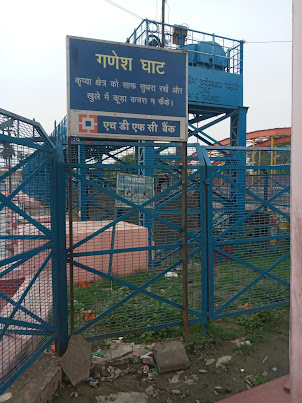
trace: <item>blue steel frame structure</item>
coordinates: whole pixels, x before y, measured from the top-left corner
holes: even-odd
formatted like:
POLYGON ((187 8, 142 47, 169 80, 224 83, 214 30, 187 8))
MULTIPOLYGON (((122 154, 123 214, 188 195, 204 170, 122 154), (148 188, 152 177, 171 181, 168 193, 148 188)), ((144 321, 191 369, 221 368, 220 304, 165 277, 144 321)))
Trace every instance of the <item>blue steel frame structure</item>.
MULTIPOLYGON (((130 210, 114 217, 114 211, 101 207, 99 220, 115 218, 101 229, 87 236, 75 244, 74 266, 93 275, 97 278, 110 281, 119 288, 130 290, 126 295, 105 308, 90 322, 79 324, 75 332, 83 334, 89 340, 182 325, 181 287, 174 295, 161 295, 159 291, 165 275, 181 265, 181 256, 175 256, 181 249, 181 228, 174 217, 181 217, 181 210, 173 205, 181 196, 179 172, 181 168, 177 144, 134 143, 83 141, 73 141, 74 184, 81 190, 83 185, 94 189, 101 194, 129 205, 130 210), (154 232, 147 246, 102 250, 86 251, 78 248, 108 229, 128 219, 139 211, 149 220, 153 233, 155 220, 175 232, 174 242, 155 242, 154 232), (124 171, 149 176, 158 170, 169 173, 170 181, 167 187, 140 206, 116 194, 112 180, 102 174, 107 167, 111 170, 124 171), (96 256, 142 251, 147 250, 149 254, 149 280, 139 283, 95 267, 87 261, 85 265, 81 259, 96 256), (112 321, 115 313, 126 304, 131 304, 140 294, 143 298, 174 310, 172 315, 149 321, 144 325, 144 310, 140 311, 140 325, 126 329, 121 321, 112 321), (144 155, 152 153, 156 162, 129 163, 121 158, 124 151, 145 149, 144 155), (175 253, 174 260, 166 265, 165 259, 175 253), (175 148, 173 156, 169 151, 168 147, 175 148), (154 209, 145 208, 154 202, 154 209), (111 322, 116 324, 110 329, 111 322), (80 155, 85 155, 84 162, 80 155)), ((189 323, 200 323, 205 333, 207 321, 230 316, 289 304, 288 260, 289 256, 289 232, 272 235, 245 236, 245 224, 260 211, 265 215, 270 210, 288 221, 289 195, 289 149, 270 149, 256 150, 240 147, 206 147, 191 143, 188 153, 188 194, 195 191, 198 196, 188 207, 188 218, 191 223, 198 220, 199 226, 188 226, 188 244, 189 278, 196 282, 195 291, 189 289, 189 323), (261 252, 259 245, 268 250, 274 262, 266 267, 251 262, 249 250, 261 252), (233 285, 238 264, 249 282, 239 280, 237 290, 233 285), (263 165, 251 165, 251 153, 262 151, 263 165), (278 152, 281 159, 277 165, 272 166, 267 162, 272 159, 263 155, 278 152), (264 287, 267 293, 255 302, 250 290, 260 290, 264 287), (221 282, 220 277, 228 272, 232 273, 232 281, 225 280, 221 282), (237 215, 239 204, 244 204, 244 216, 237 215), (247 304, 246 308, 238 308, 239 304, 247 304), (221 300, 221 289, 225 291, 221 300)), ((6 331, 13 325, 20 327, 18 332, 33 336, 42 335, 45 341, 17 370, 13 369, 1 387, 1 392, 56 339, 58 354, 65 352, 67 341, 66 265, 65 226, 66 150, 58 140, 55 145, 45 134, 39 124, 1 110, 4 118, 1 128, 0 141, 32 148, 34 152, 15 165, 2 179, 24 166, 41 151, 50 155, 42 167, 37 167, 27 179, 9 195, 0 195, 3 203, 26 219, 35 227, 42 230, 47 243, 24 253, 2 260, 1 263, 11 265, 8 270, 12 271, 34 255, 49 248, 50 252, 47 259, 52 258, 53 323, 46 323, 33 316, 39 323, 0 317, 6 331), (13 197, 39 175, 49 161, 51 184, 57 190, 49 200, 51 208, 51 230, 46 228, 12 202, 13 197), (39 139, 7 136, 4 132, 11 122, 23 122, 34 127, 39 134, 39 139)), ((31 316, 31 312, 22 306, 22 298, 16 303, 1 293, 2 298, 15 306, 15 311, 21 309, 31 316)), ((88 192, 86 202, 94 203, 92 196, 88 192)), ((39 271, 44 269, 48 261, 44 259, 39 271)), ((32 278, 32 283, 37 282, 38 273, 32 278)), ((262 225, 271 225, 266 219, 262 225)), ((14 234, 4 238, 17 238, 14 234)), ((83 292, 89 296, 89 288, 83 292)), ((35 239, 30 235, 22 238, 35 239)))
MULTIPOLYGON (((199 208, 188 208, 188 215, 199 214, 200 228, 188 228, 188 259, 197 260, 200 289, 197 300, 191 299, 189 303, 189 323, 201 323, 204 332, 207 320, 288 304, 287 294, 289 283, 286 278, 289 268, 283 266, 286 276, 273 271, 289 259, 288 243, 289 233, 272 236, 245 237, 245 223, 260 210, 271 210, 289 221, 289 214, 273 202, 289 191, 289 183, 281 183, 272 170, 289 171, 289 164, 256 166, 260 173, 257 181, 247 185, 247 177, 251 168, 247 163, 246 134, 246 108, 242 103, 243 63, 243 42, 188 29, 184 27, 164 24, 164 36, 160 37, 163 24, 145 19, 126 42, 149 46, 159 46, 161 41, 166 47, 187 49, 189 53, 190 76, 189 81, 189 137, 201 140, 208 148, 195 144, 196 153, 188 154, 188 192, 194 190, 198 192, 199 208), (217 271, 233 270, 235 266, 230 263, 244 266, 258 275, 242 284, 221 302, 218 297, 217 271), (248 299, 244 311, 236 305, 245 301, 241 298, 262 282, 263 278, 268 278, 287 291, 278 294, 279 300, 265 299, 254 305, 248 299), (255 264, 236 250, 238 244, 246 252, 250 246, 264 242, 266 246, 272 241, 276 242, 279 248, 277 253, 275 248, 272 253, 275 257, 274 263, 266 268, 255 264), (230 148, 224 148, 204 130, 230 118, 230 148), (250 211, 245 210, 252 199, 257 208, 250 211), (199 91, 199 86, 210 86, 209 91, 199 91), (223 256, 225 260, 216 261, 217 255, 223 256), (234 246, 232 252, 226 248, 229 244, 234 246), (205 98, 204 93, 211 94, 205 98), (269 191, 269 183, 273 184, 269 191)), ((115 218, 109 224, 75 244, 74 265, 79 268, 130 290, 129 294, 97 315, 93 320, 77 328, 77 333, 83 333, 91 340, 101 337, 111 337, 133 332, 159 329, 183 324, 178 313, 183 309, 180 302, 149 289, 152 285, 181 264, 181 258, 177 259, 158 273, 152 271, 170 254, 181 249, 181 227, 162 215, 163 208, 181 197, 180 183, 175 172, 181 168, 167 163, 169 156, 160 153, 174 145, 170 144, 103 142, 82 142, 74 141, 74 186, 80 188, 78 203, 74 201, 74 207, 79 206, 81 221, 88 221, 88 204, 93 202, 87 188, 92 187, 101 193, 128 204, 131 210, 119 216, 104 208, 100 219, 115 218), (122 306, 139 294, 174 308, 178 312, 175 317, 145 326, 128 329, 116 328, 111 331, 86 334, 97 324, 122 306), (104 162, 109 159, 115 161, 111 168, 132 170, 134 174, 153 177, 156 168, 164 170, 175 181, 167 189, 141 205, 136 204, 116 194, 108 179, 103 177, 104 162), (117 253, 143 251, 148 249, 152 278, 142 284, 136 284, 78 261, 84 257, 117 253), (131 216, 135 212, 139 214, 139 224, 148 228, 149 238, 148 246, 143 248, 124 248, 116 252, 114 249, 77 252, 77 248, 101 233, 131 216), (170 244, 154 245, 154 219, 179 233, 179 238, 170 244), (119 157, 119 151, 136 148, 136 164, 127 164, 119 157), (93 164, 89 160, 88 146, 99 150, 93 164), (88 175, 93 166, 99 170, 97 181, 93 181, 88 175), (145 208, 149 203, 155 203, 155 210, 145 208)), ((27 147, 35 151, 16 164, 2 177, 1 182, 18 169, 29 168, 19 187, 8 195, 0 193, 2 204, 22 217, 44 234, 37 237, 24 235, 23 239, 42 239, 46 241, 44 245, 1 260, 1 265, 11 265, 4 273, 9 273, 35 255, 49 249, 49 254, 33 277, 23 296, 17 303, 1 292, 0 296, 14 307, 9 319, 0 315, 1 330, 0 339, 7 333, 45 336, 43 344, 16 369, 12 370, 0 388, 0 393, 56 339, 58 354, 65 352, 68 340, 67 327, 66 245, 65 209, 66 167, 66 119, 56 126, 52 135, 56 140, 56 145, 51 141, 37 122, 0 110, 3 120, 0 124, 0 142, 27 147), (51 207, 51 228, 47 228, 15 204, 11 199, 22 190, 30 189, 31 196, 40 186, 28 187, 47 165, 49 180, 55 190, 47 202, 51 207), (51 258, 52 264, 53 312, 53 323, 47 323, 22 306, 22 301, 51 258), (23 139, 17 128, 24 123, 32 128, 32 136, 23 139), (34 319, 25 321, 12 319, 19 309, 34 319), (36 169, 35 158, 42 152, 49 157, 36 169), (5 131, 14 124, 16 136, 8 136, 5 131), (11 326, 19 327, 16 332, 11 326)), ((165 214, 179 214, 180 210, 166 209, 165 214)), ((17 239, 17 235, 4 235, 5 239, 17 239)), ((269 152, 276 152, 275 148, 265 150, 269 152)), ((282 201, 287 206, 289 198, 282 201)), ((227 289, 230 285, 225 281, 224 285, 227 289)), ((281 153, 289 150, 277 149, 281 153)))
MULTIPOLYGON (((1 230, 1 241, 20 243, 20 249, 15 249, 8 255, 1 250, 2 257, 0 263, 2 270, 0 274, 1 281, 16 281, 24 277, 28 279, 25 286, 12 297, 8 296, 9 288, 2 288, 0 298, 6 303, 6 307, 0 311, 0 341, 2 348, 2 376, 0 388, 0 394, 46 349, 55 341, 58 354, 62 355, 66 350, 68 339, 67 315, 66 266, 65 211, 64 205, 65 195, 63 149, 61 144, 54 145, 39 123, 4 110, 0 108, 0 139, 2 150, 9 149, 11 161, 8 168, 0 178, 1 189, 7 190, 0 192, 1 230), (47 196, 41 211, 48 215, 51 225, 42 224, 39 212, 25 209, 23 202, 27 186, 37 189, 35 182, 40 182, 44 179, 47 183, 47 196), (27 226, 30 230, 23 233, 13 232, 9 229, 4 232, 3 219, 14 216, 16 220, 13 228, 27 226), (31 165, 31 172, 17 184, 11 185, 12 175, 24 170, 31 165), (42 152, 44 157, 42 165, 31 164, 42 152), (42 288, 49 290, 51 298, 47 301, 42 288), (25 337, 27 347, 23 353, 22 337, 25 337), (25 155, 17 160, 15 156, 19 150, 25 155), (48 304, 51 312, 45 319, 42 312, 48 311, 48 304), (43 282, 43 275, 50 279, 49 285, 43 282), (10 182, 9 191, 5 183, 8 179, 10 182), (21 358, 18 354, 18 348, 21 348, 21 358), (40 293, 38 284, 42 284, 40 293)), ((38 191, 35 197, 39 197, 38 191)))
MULTIPOLYGON (((188 212, 189 222, 198 220, 199 226, 188 227, 188 244, 189 276, 195 282, 200 281, 200 293, 195 297, 192 292, 189 301, 189 323, 200 323, 205 334, 207 321, 230 316, 289 304, 289 268, 288 264, 289 252, 289 231, 274 235, 266 234, 246 235, 246 228, 263 227, 265 231, 270 231, 272 224, 266 219, 275 213, 289 221, 289 196, 289 149, 273 149, 267 148, 256 151, 245 147, 205 147, 198 144, 191 144, 188 153, 188 195, 194 190, 198 192, 199 202, 194 201, 196 208, 189 203, 188 212), (270 153, 279 153, 280 162, 276 165, 251 165, 251 153, 262 151, 262 160, 271 161, 270 153), (260 256, 264 249, 273 263, 264 268, 260 256), (260 288, 258 300, 249 291, 260 288), (258 256, 259 262, 251 261, 251 254, 258 256), (236 273, 229 282, 226 273, 236 273), (266 295, 261 295, 261 287, 266 290, 266 295), (237 281, 237 289, 232 285, 237 281), (252 170, 261 172, 251 174, 252 170), (255 221, 250 223, 251 219, 256 217, 255 221), (275 201, 282 204, 282 209, 275 201), (271 244, 277 242, 276 247, 271 244)), ((167 257, 167 252, 181 248, 181 235, 170 244, 153 243, 157 239, 153 222, 158 221, 179 232, 179 226, 174 224, 168 216, 182 214, 176 207, 168 206, 171 202, 181 198, 179 180, 162 192, 140 206, 116 194, 114 184, 107 181, 106 189, 98 182, 76 173, 85 168, 88 176, 99 170, 112 169, 123 172, 140 173, 142 177, 161 169, 169 173, 169 180, 177 179, 176 172, 180 166, 168 164, 171 160, 180 159, 177 151, 172 155, 167 152, 168 147, 177 147, 173 144, 119 143, 120 149, 153 150, 156 163, 137 164, 121 163, 117 150, 113 151, 115 143, 82 141, 74 143, 74 147, 101 148, 104 162, 84 164, 80 162, 74 164, 74 177, 78 183, 83 182, 92 187, 105 197, 110 196, 112 200, 119 200, 132 207, 129 212, 121 211, 119 216, 105 209, 98 219, 114 219, 109 224, 75 244, 75 259, 110 254, 110 260, 119 253, 149 250, 149 268, 152 279, 139 286, 130 279, 120 278, 110 271, 98 270, 91 265, 75 262, 76 267, 94 274, 96 279, 100 277, 133 291, 122 299, 98 314, 96 318, 77 329, 77 333, 84 333, 89 340, 120 336, 127 333, 140 332, 181 325, 181 320, 172 320, 141 327, 125 328, 120 321, 120 327, 111 330, 93 328, 104 319, 115 321, 113 313, 139 294, 145 295, 146 300, 153 298, 180 310, 182 306, 180 302, 173 301, 168 295, 164 298, 155 291, 145 289, 155 285, 166 273, 171 272, 182 263, 180 258, 171 265, 157 271, 167 257), (82 246, 94 237, 124 221, 131 221, 131 217, 137 211, 149 220, 152 233, 149 237, 149 247, 123 248, 115 251, 112 241, 110 249, 78 252, 76 248, 82 246), (106 165, 112 152, 116 154, 118 163, 106 165), (154 210, 150 210, 145 207, 154 202, 154 210), (106 152, 104 146, 109 146, 106 152)), ((93 303, 89 307, 94 310, 93 303)))
POLYGON ((243 106, 243 46, 244 42, 229 38, 190 29, 186 27, 160 23, 156 21, 145 19, 134 31, 127 41, 129 43, 148 46, 162 46, 173 49, 187 49, 189 56, 189 81, 188 110, 192 117, 189 119, 188 136, 201 140, 206 145, 213 145, 220 143, 207 134, 205 130, 229 118, 230 122, 230 137, 232 146, 246 146, 246 118, 247 108, 243 106), (195 124, 217 117, 214 121, 208 122, 199 127, 195 124), (161 37, 164 30, 164 38, 161 37))

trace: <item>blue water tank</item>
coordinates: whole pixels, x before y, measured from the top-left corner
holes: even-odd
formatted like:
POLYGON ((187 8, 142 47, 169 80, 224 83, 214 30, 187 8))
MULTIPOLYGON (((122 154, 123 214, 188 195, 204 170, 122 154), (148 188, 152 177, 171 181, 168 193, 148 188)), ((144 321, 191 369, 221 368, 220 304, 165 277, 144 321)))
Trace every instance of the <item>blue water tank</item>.
POLYGON ((198 42, 200 43, 186 45, 182 48, 189 51, 188 57, 188 61, 189 65, 198 66, 206 68, 218 70, 222 71, 226 71, 229 64, 228 59, 224 50, 222 46, 215 42, 198 42))

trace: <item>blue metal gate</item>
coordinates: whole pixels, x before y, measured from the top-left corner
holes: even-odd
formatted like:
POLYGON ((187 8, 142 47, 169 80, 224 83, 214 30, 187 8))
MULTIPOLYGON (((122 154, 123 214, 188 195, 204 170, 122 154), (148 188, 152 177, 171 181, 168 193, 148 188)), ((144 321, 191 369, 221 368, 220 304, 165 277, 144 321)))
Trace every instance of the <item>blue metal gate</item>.
MULTIPOLYGON (((182 325, 182 263, 181 250, 182 246, 181 173, 181 148, 178 144, 156 145, 154 143, 82 142, 73 141, 72 146, 73 176, 73 184, 74 304, 76 333, 82 333, 90 340, 99 337, 109 337, 135 332, 182 325)), ((196 156, 191 158, 195 160, 196 167, 189 170, 188 185, 188 215, 189 227, 188 232, 189 282, 189 322, 201 322, 203 317, 201 306, 201 268, 200 225, 200 196, 199 169, 196 156)))
MULTIPOLYGON (((76 333, 82 333, 89 339, 114 336, 181 325, 182 321, 181 196, 181 165, 180 148, 176 144, 158 145, 152 143, 82 142, 74 141, 72 147, 73 172, 74 264, 74 312, 76 333)), ((187 194, 189 275, 187 284, 189 299, 189 323, 200 322, 204 328, 207 320, 288 304, 289 300, 289 185, 290 149, 266 149, 207 147, 193 144, 188 146, 188 187, 187 194)))
POLYGON ((57 353, 62 354, 65 350, 68 339, 67 327, 65 237, 64 174, 63 147, 56 147, 39 124, 0 109, 0 344, 1 350, 0 383, 0 394, 47 348, 57 339, 57 353))
MULTIPOLYGON (((70 266, 69 233, 65 192, 67 180, 67 149, 49 139, 39 124, 0 109, 0 342, 2 352, 0 393, 56 339, 58 354, 65 352, 68 339, 67 325, 69 316, 74 318, 76 333, 81 333, 89 340, 182 325, 183 305, 182 232, 182 209, 181 148, 179 144, 158 144, 147 142, 71 141, 72 169, 72 198, 73 282, 70 281, 70 266), (72 305, 67 310, 67 296, 73 290, 72 305)), ((201 323, 203 328, 208 320, 289 304, 289 203, 290 149, 204 147, 192 143, 188 147, 187 219, 188 277, 189 323, 201 323)))
POLYGON ((290 149, 283 148, 266 148, 206 147, 198 151, 206 166, 205 194, 207 229, 207 247, 208 305, 207 309, 209 319, 215 319, 289 304, 290 256, 290 181, 290 149))

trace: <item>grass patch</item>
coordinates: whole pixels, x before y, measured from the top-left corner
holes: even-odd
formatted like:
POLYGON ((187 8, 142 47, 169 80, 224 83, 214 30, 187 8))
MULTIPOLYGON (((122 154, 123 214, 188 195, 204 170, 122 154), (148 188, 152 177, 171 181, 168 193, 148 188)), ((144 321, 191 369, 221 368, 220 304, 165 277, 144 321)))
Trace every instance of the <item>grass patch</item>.
POLYGON ((214 339, 216 344, 220 344, 225 340, 229 340, 234 339, 241 336, 242 330, 240 326, 236 326, 236 323, 228 321, 223 321, 218 323, 216 322, 208 322, 207 327, 209 337, 210 336, 214 339))
POLYGON ((274 330, 275 325, 281 322, 285 318, 286 309, 282 308, 275 309, 265 310, 250 314, 246 315, 242 315, 236 318, 236 323, 244 327, 247 331, 255 333, 256 329, 258 331, 258 335, 261 335, 261 333, 266 331, 274 330))
POLYGON ((256 346, 252 344, 248 345, 250 344, 243 344, 237 347, 237 351, 242 351, 240 352, 244 355, 252 354, 251 353, 255 351, 256 347, 256 346))
POLYGON ((258 373, 256 373, 253 377, 253 382, 254 386, 258 386, 268 382, 271 381, 271 378, 267 377, 269 376, 264 376, 258 373))

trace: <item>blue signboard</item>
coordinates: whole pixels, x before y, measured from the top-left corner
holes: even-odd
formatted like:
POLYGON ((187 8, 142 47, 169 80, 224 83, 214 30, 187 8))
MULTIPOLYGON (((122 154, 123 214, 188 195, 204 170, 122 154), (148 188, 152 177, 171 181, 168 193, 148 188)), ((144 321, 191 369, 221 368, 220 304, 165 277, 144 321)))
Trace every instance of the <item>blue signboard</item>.
POLYGON ((67 50, 68 122, 68 136, 85 137, 140 140, 158 140, 183 141, 187 139, 187 56, 186 52, 110 42, 71 37, 67 37, 67 50))
POLYGON ((190 104, 208 104, 232 106, 243 106, 243 75, 226 73, 225 71, 221 71, 208 69, 198 68, 189 65, 188 76, 189 74, 188 83, 188 96, 190 104))

